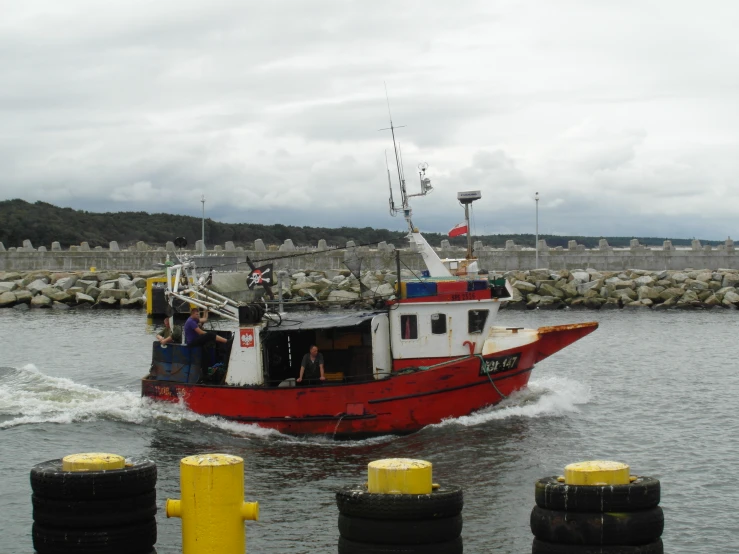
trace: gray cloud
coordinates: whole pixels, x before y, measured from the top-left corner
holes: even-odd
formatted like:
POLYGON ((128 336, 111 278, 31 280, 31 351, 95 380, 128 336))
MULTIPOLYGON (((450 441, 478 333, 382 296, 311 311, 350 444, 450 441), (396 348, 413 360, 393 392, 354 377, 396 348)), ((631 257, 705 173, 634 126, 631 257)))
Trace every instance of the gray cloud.
POLYGON ((417 190, 416 163, 427 160, 435 193, 414 203, 416 224, 431 231, 446 231, 462 218, 456 191, 480 188, 484 199, 475 204, 476 219, 485 232, 531 232, 536 191, 541 192, 541 231, 590 235, 668 235, 719 239, 735 232, 738 112, 734 109, 739 82, 735 33, 739 15, 731 1, 716 2, 701 16, 690 3, 625 1, 614 5, 582 1, 498 3, 479 0, 460 6, 446 2, 279 1, 261 4, 231 0, 163 0, 100 4, 91 0, 30 0, 5 6, 0 27, 0 198, 38 199, 91 211, 141 210, 199 214, 202 193, 210 216, 226 220, 307 225, 370 225, 402 229, 402 221, 387 217, 387 179, 384 151, 392 152, 388 126, 385 81, 403 154, 409 189, 417 190))

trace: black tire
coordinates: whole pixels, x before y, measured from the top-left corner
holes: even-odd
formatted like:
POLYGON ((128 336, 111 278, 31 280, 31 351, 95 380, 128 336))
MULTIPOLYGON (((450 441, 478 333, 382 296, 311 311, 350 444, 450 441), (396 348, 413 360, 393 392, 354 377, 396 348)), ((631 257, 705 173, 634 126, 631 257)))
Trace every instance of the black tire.
POLYGON ((62 459, 57 459, 38 464, 32 468, 30 476, 32 490, 36 494, 47 499, 70 500, 76 501, 117 499, 141 495, 154 490, 157 476, 156 464, 150 460, 134 461, 131 466, 122 469, 78 472, 62 471, 62 459))
POLYGON ((532 511, 530 520, 531 530, 535 537, 543 541, 561 544, 596 545, 644 545, 655 541, 662 536, 664 524, 664 515, 660 507, 634 512, 589 513, 548 510, 535 506, 532 511))
POLYGON ((385 544, 408 545, 430 544, 447 542, 458 538, 461 534, 463 523, 461 515, 446 518, 429 520, 406 520, 396 521, 359 518, 347 516, 340 514, 338 523, 339 535, 351 541, 372 544, 385 544))
POLYGON ((366 485, 355 485, 341 488, 336 494, 336 501, 340 513, 347 516, 383 520, 426 520, 452 517, 460 514, 463 507, 463 492, 460 486, 448 486, 437 489, 428 494, 415 495, 411 494, 386 494, 368 493, 366 485))
POLYGON ((661 539, 645 545, 627 546, 613 545, 609 546, 595 545, 568 545, 545 542, 534 538, 532 548, 532 554, 664 554, 663 543, 661 539))
POLYGON ((34 523, 32 528, 33 544, 34 548, 38 554, 150 554, 157 538, 156 522, 153 518, 146 522, 133 525, 110 528, 106 529, 87 530, 75 529, 71 530, 51 528, 34 523))
POLYGON ((628 485, 598 486, 568 485, 558 482, 556 477, 549 477, 538 480, 535 486, 535 499, 538 506, 546 509, 573 512, 629 512, 649 509, 657 506, 660 501, 660 481, 654 478, 641 476, 628 485))
POLYGON ((34 521, 48 527, 68 528, 105 528, 131 524, 146 521, 154 517, 157 511, 156 498, 156 492, 152 491, 138 496, 109 500, 95 500, 79 501, 48 499, 34 494, 32 500, 34 521))
POLYGON ((462 537, 444 543, 417 545, 370 544, 353 541, 340 537, 338 543, 338 554, 463 554, 463 544, 462 537))

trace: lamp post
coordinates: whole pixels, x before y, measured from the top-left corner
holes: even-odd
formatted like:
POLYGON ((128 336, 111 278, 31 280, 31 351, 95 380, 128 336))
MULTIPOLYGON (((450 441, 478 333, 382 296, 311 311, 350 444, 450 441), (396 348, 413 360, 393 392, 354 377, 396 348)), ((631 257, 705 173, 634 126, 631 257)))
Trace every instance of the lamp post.
POLYGON ((205 240, 205 236, 204 213, 204 209, 205 199, 204 195, 201 195, 202 211, 202 235, 201 240, 202 254, 204 257, 206 253, 205 240))
POLYGON ((536 252, 535 265, 535 269, 538 269, 539 239, 538 241, 538 210, 539 194, 537 191, 535 195, 536 209, 536 233, 535 244, 536 252))

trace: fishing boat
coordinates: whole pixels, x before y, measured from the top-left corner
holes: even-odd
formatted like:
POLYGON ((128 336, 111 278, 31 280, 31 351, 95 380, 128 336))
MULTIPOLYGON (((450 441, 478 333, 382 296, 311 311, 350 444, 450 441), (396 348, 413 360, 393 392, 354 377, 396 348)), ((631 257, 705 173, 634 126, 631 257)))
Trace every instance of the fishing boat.
MULTIPOLYGON (((501 305, 513 296, 508 281, 480 271, 470 249, 459 274, 450 269, 449 260, 442 261, 413 224, 409 197, 426 195, 432 189, 425 165, 419 166, 421 194, 407 195, 401 163, 397 162, 401 202, 396 208, 391 189, 390 214, 402 214, 408 225, 408 237, 428 268, 421 277, 403 280, 398 259, 395 294, 376 303, 374 309, 318 314, 275 313, 258 304, 239 304, 209 290, 205 279, 197 276, 195 264, 182 262, 167 268, 166 296, 170 302, 184 301, 218 314, 239 327, 216 332, 228 340, 205 348, 154 342, 150 373, 142 381, 142 395, 153 400, 179 402, 196 413, 264 427, 295 435, 327 435, 338 438, 410 433, 449 418, 457 418, 496 404, 527 385, 535 364, 594 331, 599 324, 593 322, 528 329, 493 325, 501 305), (323 356, 327 380, 299 380, 302 358, 315 345, 323 356)), ((480 194, 460 193, 460 202, 477 200, 480 194)), ((269 279, 255 268, 262 283, 266 287, 269 279)))

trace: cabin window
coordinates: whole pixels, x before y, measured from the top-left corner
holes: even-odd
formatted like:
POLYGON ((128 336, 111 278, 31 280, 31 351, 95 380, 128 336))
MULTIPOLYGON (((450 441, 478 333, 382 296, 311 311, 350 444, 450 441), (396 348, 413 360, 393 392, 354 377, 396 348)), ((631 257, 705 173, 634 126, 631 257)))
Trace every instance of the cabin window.
POLYGON ((490 310, 469 310, 468 315, 468 333, 473 334, 480 333, 484 330, 485 324, 490 310))
POLYGON ((417 315, 400 315, 401 331, 401 338, 405 340, 414 340, 418 338, 417 315))
POLYGON ((431 328, 432 334, 446 334, 447 330, 446 319, 446 315, 442 313, 431 314, 431 328))

